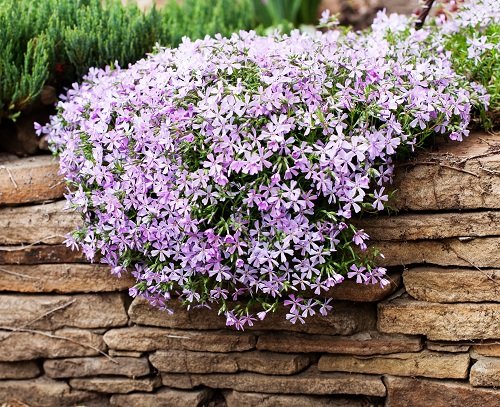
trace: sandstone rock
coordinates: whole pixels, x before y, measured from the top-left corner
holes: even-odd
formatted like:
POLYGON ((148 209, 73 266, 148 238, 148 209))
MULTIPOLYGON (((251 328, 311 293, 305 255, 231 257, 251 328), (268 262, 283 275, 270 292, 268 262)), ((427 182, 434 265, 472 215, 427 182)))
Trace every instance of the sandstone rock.
POLYGON ((40 358, 51 358, 81 356, 94 356, 105 350, 105 346, 102 336, 87 330, 66 328, 53 332, 14 332, 0 331, 0 360, 7 361, 30 360, 40 358))
POLYGON ((66 234, 77 228, 81 223, 80 216, 73 212, 68 212, 64 211, 65 203, 63 200, 58 202, 41 205, 14 207, 8 207, 0 209, 0 229, 2 232, 0 235, 0 245, 17 245, 25 243, 30 244, 36 243, 57 244, 64 242, 66 234))
MULTIPOLYGON (((274 313, 270 313, 264 320, 255 325, 254 330, 275 330, 313 333, 317 334, 348 335, 361 331, 374 329, 376 322, 375 308, 370 304, 354 304, 346 302, 336 302, 333 312, 326 317, 316 316, 308 318, 307 324, 292 324, 285 320, 285 309, 281 308, 274 313)), ((128 311, 132 322, 139 324, 184 329, 226 329, 225 320, 214 310, 203 308, 193 309, 188 311, 177 301, 171 301, 168 306, 175 312, 169 315, 164 311, 151 307, 147 301, 138 297, 132 303, 128 311)))
POLYGON ((30 406, 43 407, 68 407, 77 405, 94 406, 103 406, 107 403, 103 396, 91 393, 85 391, 71 390, 67 383, 59 381, 52 380, 42 377, 42 378, 23 380, 12 380, 0 381, 0 403, 24 403, 30 406))
POLYGON ((136 393, 125 395, 112 395, 110 402, 110 406, 115 407, 179 407, 183 406, 190 407, 202 407, 211 395, 210 389, 203 389, 188 391, 186 391, 162 388, 153 394, 149 393, 136 393))
POLYGON ((225 396, 227 407, 289 407, 293 406, 308 407, 366 407, 369 405, 366 400, 349 398, 349 399, 338 396, 329 397, 319 396, 287 395, 256 393, 233 391, 229 391, 225 396))
POLYGON ((80 264, 46 264, 42 265, 11 265, 3 267, 0 271, 2 275, 2 279, 0 279, 0 291, 31 292, 44 292, 67 293, 121 291, 126 290, 135 284, 135 280, 129 275, 123 275, 120 279, 110 273, 110 267, 102 265, 80 264))
POLYGON ((426 240, 418 241, 399 242, 381 241, 373 242, 372 246, 377 248, 385 255, 385 259, 380 260, 381 265, 390 266, 418 264, 431 264, 443 266, 459 266, 487 268, 487 267, 494 268, 500 264, 500 238, 496 237, 484 237, 480 238, 461 240, 454 238, 435 241, 426 240))
POLYGON ((500 395, 500 391, 489 389, 479 388, 475 388, 467 384, 449 381, 441 381, 425 379, 416 379, 396 377, 385 377, 385 381, 387 388, 387 394, 386 407, 400 407, 404 406, 411 407, 427 406, 438 407, 470 407, 499 406, 500 395))
POLYGON ((337 336, 317 335, 278 333, 274 334, 266 333, 258 336, 257 349, 271 351, 282 352, 325 353, 346 354, 365 355, 384 354, 404 352, 419 352, 422 348, 422 342, 420 337, 400 335, 391 335, 381 334, 376 331, 371 331, 367 332, 363 332, 350 336, 337 336))
POLYGON ((499 357, 500 357, 500 345, 497 341, 493 343, 485 343, 477 344, 472 347, 472 352, 478 355, 486 356, 499 357))
POLYGON ((387 333, 422 334, 433 340, 447 340, 454 341, 463 340, 496 338, 500 337, 500 303, 480 303, 476 304, 470 303, 444 304, 416 301, 404 298, 385 303, 379 304, 379 312, 378 327, 379 331, 387 333))
POLYGON ((108 331, 104 336, 104 340, 109 347, 118 350, 146 351, 161 350, 185 350, 215 352, 222 352, 243 351, 253 349, 255 346, 256 339, 252 334, 238 332, 216 331, 186 331, 141 327, 130 327, 132 328, 115 329, 108 331))
POLYGON ((471 346, 468 344, 464 344, 453 342, 446 342, 426 341, 426 348, 429 350, 441 352, 458 353, 464 352, 468 352, 471 346))
POLYGON ((462 379, 467 377, 469 364, 469 354, 450 354, 427 351, 425 350, 418 353, 399 353, 381 356, 362 357, 358 356, 348 356, 326 355, 321 356, 318 363, 318 369, 321 371, 334 372, 345 372, 375 374, 386 374, 402 376, 420 376, 434 378, 453 378, 462 379))
POLYGON ((231 389, 244 392, 315 395, 345 394, 374 396, 381 397, 385 396, 386 390, 380 378, 376 376, 357 374, 331 373, 320 373, 313 367, 302 373, 289 376, 272 376, 253 373, 225 374, 210 374, 206 375, 192 374, 187 375, 162 373, 162 381, 165 386, 187 388, 202 385, 212 388, 223 389, 231 389))
POLYGON ((66 188, 65 183, 59 174, 59 163, 51 156, 36 156, 5 162, 0 162, 0 205, 10 205, 45 201, 55 199, 62 198, 66 188))
POLYGON ((370 235, 371 239, 383 241, 388 240, 401 240, 440 239, 456 237, 475 237, 500 236, 500 211, 483 211, 481 212, 447 213, 423 214, 408 214, 390 217, 384 216, 379 216, 356 221, 356 225, 370 235))
POLYGON ((110 356, 115 357, 130 357, 139 358, 143 356, 144 354, 144 352, 124 351, 120 351, 112 349, 110 349, 108 353, 109 353, 110 356))
POLYGON ((500 270, 488 270, 466 269, 444 269, 432 267, 417 267, 405 271, 403 274, 404 284, 407 291, 412 297, 418 300, 432 302, 452 303, 457 302, 475 302, 496 301, 500 301, 500 270))
POLYGON ((305 355, 282 354, 276 353, 255 351, 238 353, 223 353, 193 352, 169 350, 170 351, 158 351, 150 355, 149 359, 152 365, 161 372, 176 373, 235 373, 241 371, 245 371, 272 375, 276 374, 280 375, 295 374, 305 369, 310 363, 310 358, 305 355))
POLYGON ((482 357, 477 362, 472 365, 470 372, 470 382, 473 386, 496 387, 500 387, 500 358, 482 357))
POLYGON ((19 327, 26 327, 34 329, 51 330, 57 329, 67 326, 81 328, 96 328, 121 326, 126 325, 128 319, 125 310, 123 297, 119 294, 109 294, 95 295, 85 294, 69 296, 55 295, 25 295, 5 294, 0 296, 0 326, 19 327))
POLYGON ((28 379, 36 377, 40 374, 40 370, 37 364, 31 361, 26 362, 0 362, 0 379, 28 379))
POLYGON ((54 360, 46 360, 43 365, 46 375, 52 378, 83 377, 102 375, 106 375, 125 376, 134 378, 144 376, 150 374, 150 367, 146 358, 117 357, 112 360, 105 357, 86 357, 84 358, 58 359, 54 360))
POLYGON ((72 250, 64 245, 35 245, 33 246, 0 246, 0 264, 4 265, 11 264, 17 264, 22 265, 64 263, 85 263, 87 262, 82 252, 72 250))
POLYGON ((159 377, 151 378, 132 379, 117 377, 93 377, 91 378, 80 378, 70 379, 69 384, 72 389, 85 390, 103 393, 110 393, 127 394, 135 391, 152 392, 159 384, 159 377))
POLYGON ((478 139, 488 135, 483 134, 472 136, 463 141, 464 146, 446 145, 442 153, 424 153, 417 158, 415 165, 411 167, 411 162, 405 164, 405 168, 400 168, 396 173, 394 188, 397 190, 393 204, 396 208, 416 210, 471 209, 485 208, 492 209, 500 209, 500 185, 496 171, 500 171, 500 156, 498 148, 500 141, 498 134, 489 136, 488 143, 482 142, 478 139), (430 166, 428 162, 436 162, 430 166), (496 153, 493 146, 497 148, 496 153), (428 164, 417 164, 424 162, 428 164))

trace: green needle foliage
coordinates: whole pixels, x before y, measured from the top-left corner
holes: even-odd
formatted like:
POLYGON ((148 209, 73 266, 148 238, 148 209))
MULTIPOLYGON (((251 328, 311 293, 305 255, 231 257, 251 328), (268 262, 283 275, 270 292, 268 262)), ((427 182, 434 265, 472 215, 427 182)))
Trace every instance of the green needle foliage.
POLYGON ((38 97, 44 85, 49 84, 59 89, 78 80, 92 67, 100 67, 117 62, 121 67, 136 61, 152 50, 156 43, 167 46, 177 46, 184 36, 200 38, 208 34, 220 33, 225 36, 241 29, 252 29, 255 25, 253 0, 186 0, 179 4, 173 0, 161 10, 153 9, 143 13, 133 3, 125 6, 118 0, 0 0, 0 118, 14 119, 38 97))

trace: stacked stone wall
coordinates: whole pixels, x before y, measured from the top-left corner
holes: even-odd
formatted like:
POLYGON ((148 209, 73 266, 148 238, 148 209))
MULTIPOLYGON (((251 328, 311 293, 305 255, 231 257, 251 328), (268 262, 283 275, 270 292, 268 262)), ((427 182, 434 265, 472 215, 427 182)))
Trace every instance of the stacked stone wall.
POLYGON ((500 406, 500 184, 500 135, 476 134, 463 143, 443 145, 399 166, 394 205, 401 210, 397 215, 373 217, 359 222, 385 255, 384 264, 390 268, 392 283, 384 289, 347 283, 331 291, 335 312, 327 317, 312 318, 305 324, 286 324, 281 311, 242 333, 225 328, 223 319, 207 308, 187 312, 174 303, 174 315, 152 308, 142 300, 128 298, 127 289, 133 282, 129 277, 113 278, 105 266, 88 264, 80 253, 65 248, 63 236, 80 222, 77 216, 63 211, 63 184, 57 175, 58 163, 49 157, 1 158, 0 176, 0 406, 210 406, 214 407, 337 406, 500 406))

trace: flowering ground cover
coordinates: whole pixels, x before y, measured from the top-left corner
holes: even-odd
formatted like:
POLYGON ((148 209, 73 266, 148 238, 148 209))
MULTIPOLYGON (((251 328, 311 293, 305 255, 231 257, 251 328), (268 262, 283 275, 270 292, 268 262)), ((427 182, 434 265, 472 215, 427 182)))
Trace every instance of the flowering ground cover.
POLYGON ((126 69, 91 70, 82 85, 75 85, 58 105, 59 114, 39 132, 49 135, 71 189, 67 196, 70 205, 82 213, 85 225, 68 239, 68 244, 81 247, 88 258, 109 264, 117 276, 129 269, 138 281, 129 293, 146 297, 154 305, 167 309, 175 296, 189 307, 205 306, 217 309, 231 326, 242 329, 283 305, 288 309, 286 317, 291 323, 303 323, 308 316, 335 312, 329 300, 321 299, 324 292, 350 278, 361 284, 387 284, 386 269, 377 266, 378 252, 367 248, 368 235, 351 224, 354 217, 384 210, 389 200, 385 187, 391 183, 396 155, 409 152, 437 133, 459 141, 468 135, 468 126, 475 114, 485 113, 490 97, 485 90, 498 89, 498 79, 482 65, 498 65, 499 8, 495 1, 471 3, 450 21, 435 21, 416 32, 412 18, 380 13, 369 31, 357 33, 342 29, 306 35, 297 31, 263 37, 250 32, 183 42, 177 49, 161 49, 126 69), (463 54, 448 51, 464 34, 467 57, 477 71, 473 77, 461 66, 463 54))

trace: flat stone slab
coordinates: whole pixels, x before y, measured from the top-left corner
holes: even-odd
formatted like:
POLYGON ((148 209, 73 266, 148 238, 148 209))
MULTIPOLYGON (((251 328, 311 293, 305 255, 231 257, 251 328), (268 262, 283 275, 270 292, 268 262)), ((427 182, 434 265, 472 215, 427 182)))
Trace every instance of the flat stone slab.
POLYGON ((394 334, 382 334, 376 331, 368 331, 349 336, 310 335, 306 334, 284 333, 265 333, 258 336, 257 349, 269 351, 293 353, 292 352, 345 354, 364 355, 388 354, 402 352, 417 352, 421 350, 423 346, 421 338, 417 336, 410 336, 394 334))
POLYGON ((19 246, 0 246, 0 265, 23 265, 44 264, 67 263, 88 263, 82 252, 74 250, 64 245, 23 245, 19 246))
POLYGON ((210 389, 203 389, 187 391, 165 388, 161 388, 154 393, 136 393, 124 395, 115 395, 111 396, 110 403, 111 407, 168 407, 177 407, 186 406, 200 407, 207 401, 212 393, 210 389))
POLYGON ((63 264, 17 265, 6 265, 0 268, 0 291, 10 291, 32 293, 79 293, 125 291, 135 284, 135 280, 129 275, 124 275, 120 278, 111 274, 110 267, 103 265, 81 264, 63 264))
POLYGON ((69 380, 69 384, 72 389, 84 390, 102 393, 121 394, 127 394, 135 391, 152 392, 155 388, 159 386, 159 377, 151 378, 143 378, 135 379, 116 377, 93 377, 91 378, 75 378, 69 380))
POLYGON ((387 333, 420 334, 426 335, 429 340, 448 340, 452 341, 496 338, 500 338, 500 303, 467 303, 445 304, 418 301, 407 298, 400 298, 392 301, 379 304, 378 330, 387 333))
POLYGON ((424 351, 416 353, 399 353, 381 356, 354 356, 324 355, 319 359, 318 366, 319 371, 336 372, 367 373, 368 374, 386 374, 402 376, 419 376, 433 378, 449 378, 462 379, 467 378, 469 366, 469 353, 443 353, 424 350, 424 351))
POLYGON ((403 274, 404 284, 407 291, 412 297, 418 300, 432 302, 450 303, 461 302, 475 302, 500 301, 500 270, 496 269, 463 269, 459 268, 447 269, 432 267, 416 267, 405 271, 403 274))
POLYGON ((36 363, 32 361, 27 361, 25 362, 0 362, 0 379, 4 380, 7 379, 28 379, 36 377, 40 375, 40 369, 36 363))
POLYGON ((302 371, 309 366, 311 361, 309 357, 305 355, 253 351, 236 353, 220 353, 194 352, 174 350, 167 351, 158 351, 150 355, 149 359, 152 365, 161 372, 176 373, 197 373, 201 374, 212 373, 234 373, 242 371, 273 375, 285 375, 294 374, 302 371))

